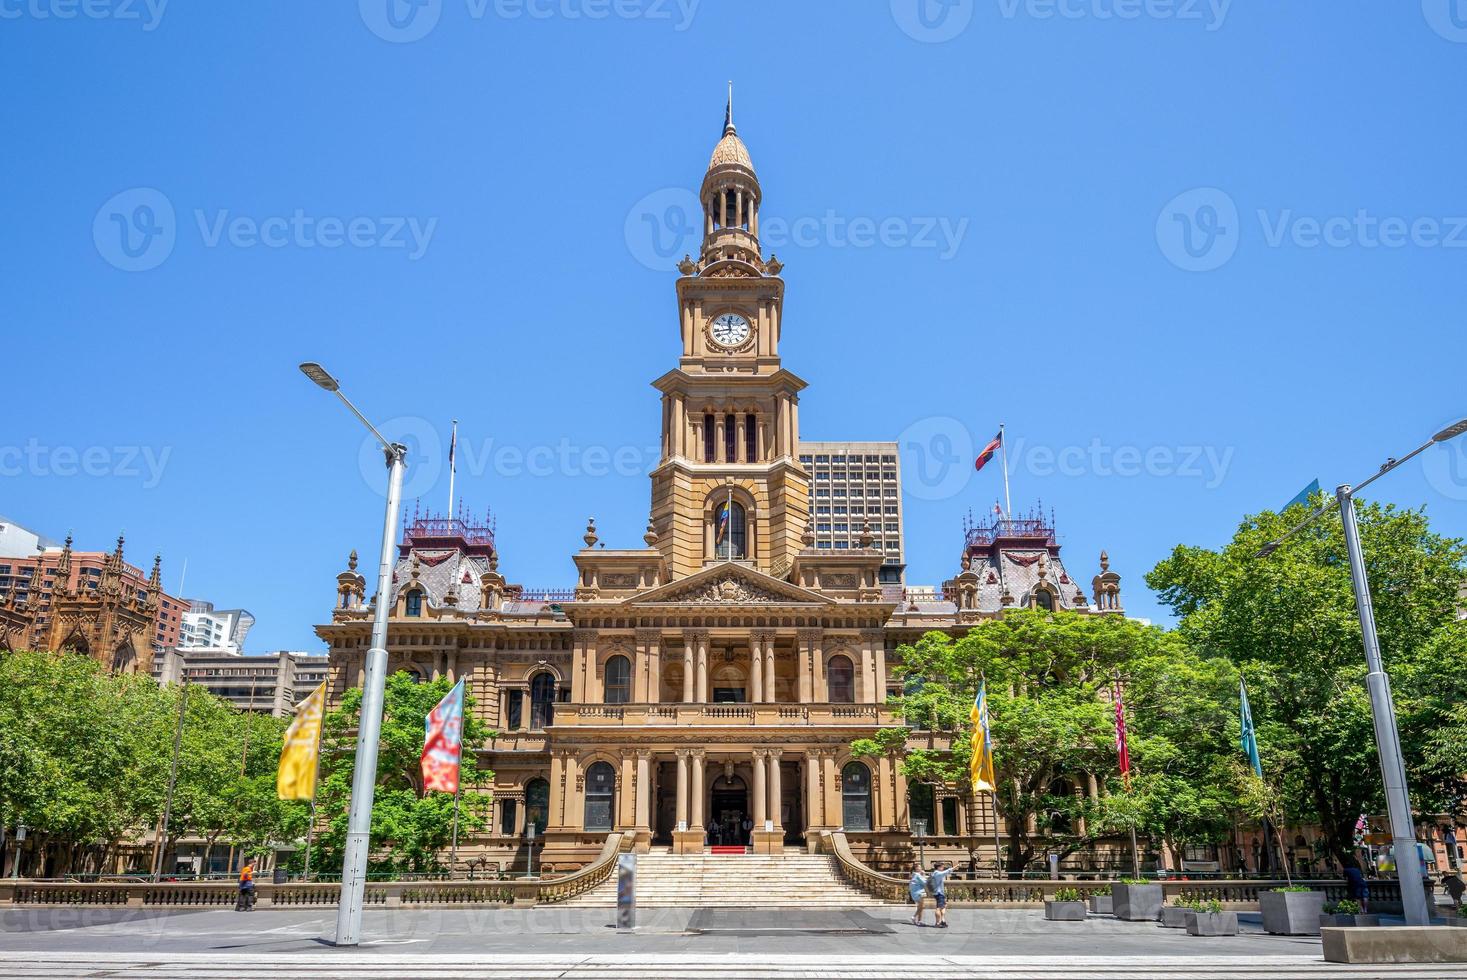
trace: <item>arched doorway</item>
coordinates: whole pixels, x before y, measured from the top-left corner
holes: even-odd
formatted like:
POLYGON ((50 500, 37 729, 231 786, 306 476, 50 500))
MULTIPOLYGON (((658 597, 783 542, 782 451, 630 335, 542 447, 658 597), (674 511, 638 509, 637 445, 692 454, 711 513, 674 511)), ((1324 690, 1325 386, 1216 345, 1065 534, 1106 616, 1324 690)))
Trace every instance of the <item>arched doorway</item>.
POLYGON ((853 761, 847 764, 842 771, 842 805, 843 825, 846 831, 864 832, 872 830, 871 782, 870 769, 862 763, 853 761))
POLYGON ((748 787, 739 775, 720 775, 711 786, 707 828, 710 843, 716 845, 748 845, 750 828, 744 825, 752 820, 748 787))
POLYGON ((609 763, 600 761, 589 767, 585 775, 584 829, 588 831, 611 831, 614 826, 615 772, 609 763))

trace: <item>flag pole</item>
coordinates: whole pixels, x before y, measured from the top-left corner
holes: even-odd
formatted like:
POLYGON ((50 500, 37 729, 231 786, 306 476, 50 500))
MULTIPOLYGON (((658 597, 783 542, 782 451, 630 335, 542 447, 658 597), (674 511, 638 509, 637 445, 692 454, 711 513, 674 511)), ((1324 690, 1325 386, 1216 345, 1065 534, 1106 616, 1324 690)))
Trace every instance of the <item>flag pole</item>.
POLYGON ((996 789, 990 791, 990 797, 993 814, 993 826, 997 872, 999 877, 1003 877, 1003 865, 999 832, 999 811, 997 806, 996 789))
POLYGON ((1002 455, 1002 465, 1004 477, 1005 501, 1005 518, 1011 521, 1012 517, 1009 483, 1009 475, 1007 463, 1007 445, 1005 427, 1004 423, 1000 423, 1000 447, 1002 455))
POLYGON ((455 454, 456 446, 456 434, 458 419, 453 419, 452 424, 452 430, 449 457, 450 470, 448 507, 447 516, 451 520, 454 515, 454 491, 456 468, 455 454))
POLYGON ((453 874, 453 870, 456 865, 456 860, 458 841, 459 809, 460 802, 461 780, 460 785, 455 788, 450 866, 450 878, 453 874))

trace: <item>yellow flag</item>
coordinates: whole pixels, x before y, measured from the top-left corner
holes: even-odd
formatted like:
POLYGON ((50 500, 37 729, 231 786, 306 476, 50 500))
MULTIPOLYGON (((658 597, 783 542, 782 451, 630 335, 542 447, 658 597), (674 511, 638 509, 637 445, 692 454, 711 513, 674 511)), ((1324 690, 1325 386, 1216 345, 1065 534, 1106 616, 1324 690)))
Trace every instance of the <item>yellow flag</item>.
POLYGON ((277 795, 283 800, 312 800, 315 795, 318 757, 327 683, 323 682, 308 698, 297 707, 295 717, 285 734, 277 777, 277 795))
POLYGON ((970 776, 974 791, 994 791, 996 787, 992 754, 992 744, 990 731, 985 681, 981 688, 970 711, 970 721, 973 725, 972 752, 970 763, 970 776))

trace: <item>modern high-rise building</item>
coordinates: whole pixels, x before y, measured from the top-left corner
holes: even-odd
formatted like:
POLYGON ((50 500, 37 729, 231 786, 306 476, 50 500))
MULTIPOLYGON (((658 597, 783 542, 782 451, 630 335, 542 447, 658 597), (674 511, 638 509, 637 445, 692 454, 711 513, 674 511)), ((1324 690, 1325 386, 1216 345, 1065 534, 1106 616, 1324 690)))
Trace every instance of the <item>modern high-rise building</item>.
POLYGON ((302 651, 279 651, 267 654, 246 656, 215 649, 170 649, 162 652, 154 661, 153 676, 159 684, 176 684, 184 682, 199 686, 245 710, 270 713, 277 716, 288 716, 299 703, 327 678, 327 655, 302 651))
POLYGON ((878 575, 884 584, 901 583, 904 569, 901 475, 898 448, 896 442, 800 442, 800 462, 810 475, 809 503, 816 549, 840 551, 863 547, 863 534, 871 537, 869 546, 881 551, 885 559, 878 575))
MULTIPOLYGON (((899 750, 856 756, 851 742, 906 725, 887 700, 904 682, 899 649, 935 629, 956 635, 1011 608, 1042 608, 1097 615, 1121 614, 1118 575, 1103 569, 1089 596, 1063 563, 1050 519, 1000 520, 965 532, 959 572, 940 588, 906 596, 898 581, 906 558, 897 452, 894 443, 802 443, 801 414, 822 409, 780 357, 782 339, 810 325, 785 319, 783 265, 760 245, 762 189, 748 150, 728 118, 701 183, 704 235, 699 255, 680 262, 675 311, 660 336, 625 329, 628 345, 663 344, 670 366, 655 382, 661 455, 650 475, 649 517, 641 548, 603 548, 593 520, 573 555, 574 581, 563 589, 530 590, 507 579, 489 521, 415 514, 407 525, 386 594, 388 668, 422 679, 464 680, 473 713, 497 734, 479 752, 480 765, 493 771, 491 824, 459 839, 458 861, 523 868, 533 845, 538 867, 569 871, 596 858, 612 831, 631 835, 637 847, 698 854, 714 843, 779 855, 825 831, 843 829, 857 858, 883 868, 910 859, 913 826, 926 825, 931 857, 966 856, 974 840, 1003 832, 958 786, 907 782, 899 750)), ((353 552, 334 584, 333 611, 316 633, 329 646, 331 703, 363 683, 373 620, 369 584, 353 552)), ((911 745, 946 746, 951 733, 920 732, 911 745)))
POLYGON ((212 603, 201 600, 192 600, 188 610, 182 616, 178 648, 185 650, 214 650, 226 653, 239 654, 243 652, 246 635, 255 622, 255 616, 243 609, 216 610, 212 603))

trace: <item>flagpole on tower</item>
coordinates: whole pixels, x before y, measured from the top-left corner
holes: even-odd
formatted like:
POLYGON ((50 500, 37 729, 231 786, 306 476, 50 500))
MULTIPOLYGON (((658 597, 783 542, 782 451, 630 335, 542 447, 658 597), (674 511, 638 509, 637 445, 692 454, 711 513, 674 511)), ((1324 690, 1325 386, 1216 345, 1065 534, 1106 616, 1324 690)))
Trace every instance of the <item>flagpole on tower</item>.
POLYGON ((1012 520, 1012 516, 1009 483, 1009 473, 1007 463, 1007 450, 1005 426, 1002 422, 1000 428, 1000 446, 1002 454, 1002 464, 1004 479, 1006 520, 1012 520))
POLYGON ((455 457, 456 453, 456 434, 458 419, 453 419, 452 424, 452 431, 448 459, 450 469, 448 510, 446 516, 451 520, 454 515, 454 490, 456 467, 455 457))

